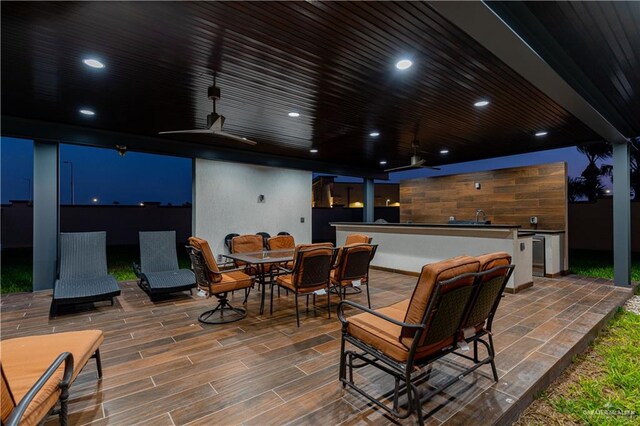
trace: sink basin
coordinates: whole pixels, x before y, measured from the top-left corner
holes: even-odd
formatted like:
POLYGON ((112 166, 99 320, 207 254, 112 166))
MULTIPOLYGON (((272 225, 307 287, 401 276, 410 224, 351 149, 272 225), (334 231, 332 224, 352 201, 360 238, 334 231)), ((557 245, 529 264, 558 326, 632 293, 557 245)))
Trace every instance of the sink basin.
POLYGON ((473 220, 455 220, 447 222, 450 224, 456 224, 475 225, 484 225, 491 224, 490 220, 481 221, 477 222, 473 220))

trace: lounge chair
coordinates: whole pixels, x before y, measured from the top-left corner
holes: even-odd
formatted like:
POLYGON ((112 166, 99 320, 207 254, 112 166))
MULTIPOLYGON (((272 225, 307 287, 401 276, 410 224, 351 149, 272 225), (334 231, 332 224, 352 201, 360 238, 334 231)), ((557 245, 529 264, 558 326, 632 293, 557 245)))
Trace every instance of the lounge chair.
POLYGON ((338 315, 342 325, 342 336, 339 378, 344 387, 348 386, 381 408, 398 418, 407 418, 414 412, 417 416, 418 424, 423 425, 422 404, 457 381, 486 364, 491 364, 495 381, 497 377, 494 361, 495 352, 491 338, 491 323, 501 295, 514 267, 509 264, 511 259, 507 253, 497 253, 476 259, 468 256, 464 256, 424 266, 411 298, 384 308, 372 310, 351 301, 341 301, 338 308, 338 315), (474 362, 472 366, 446 380, 436 383, 421 395, 417 384, 429 379, 433 362, 452 353, 474 362), (395 378, 395 387, 383 395, 371 395, 365 387, 354 381, 353 370, 369 365, 373 366, 395 378), (482 361, 478 359, 477 346, 479 342, 486 347, 488 354, 482 361), (347 318, 343 312, 347 305, 364 312, 347 318), (457 349, 466 347, 469 342, 474 344, 474 356, 468 356, 457 349), (406 394, 406 409, 401 410, 400 398, 406 394), (392 407, 381 401, 390 398, 392 407), (351 344, 355 349, 347 348, 346 343, 351 344), (482 338, 489 335, 489 343, 482 338))
POLYGON ((147 292, 152 300, 159 295, 189 290, 191 292, 196 285, 195 275, 190 269, 179 269, 176 248, 176 240, 175 231, 155 231, 153 232, 139 232, 140 252, 141 265, 134 264, 134 270, 139 279, 139 284, 142 289, 147 292))
POLYGON ((114 302, 114 297, 119 296, 121 292, 116 279, 107 273, 106 244, 106 232, 70 233, 60 233, 60 242, 59 273, 54 285, 52 302, 50 310, 50 316, 57 316, 60 305, 69 305, 94 302, 104 300, 110 300, 112 306, 114 302))
POLYGON ((87 330, 82 331, 16 338, 2 341, 1 378, 1 415, 2 425, 11 426, 40 424, 52 412, 59 414, 60 425, 67 425, 67 410, 69 387, 91 357, 96 359, 98 378, 102 377, 99 347, 104 339, 102 330, 87 330), (59 400, 60 408, 53 411, 59 400))

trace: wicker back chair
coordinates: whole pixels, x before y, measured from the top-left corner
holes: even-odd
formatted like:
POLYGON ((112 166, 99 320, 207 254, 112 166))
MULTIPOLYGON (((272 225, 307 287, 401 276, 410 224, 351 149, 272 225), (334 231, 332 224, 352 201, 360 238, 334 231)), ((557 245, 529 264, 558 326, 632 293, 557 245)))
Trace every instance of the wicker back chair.
MULTIPOLYGON (((342 383, 365 397, 394 416, 400 418, 407 418, 413 413, 417 414, 419 424, 423 424, 421 404, 484 364, 491 364, 495 372, 493 343, 483 341, 482 336, 491 332, 487 328, 470 331, 464 328, 469 324, 474 324, 485 313, 489 316, 499 302, 500 294, 511 274, 514 266, 504 263, 506 259, 493 263, 496 267, 479 273, 482 266, 489 267, 493 261, 482 262, 467 255, 424 266, 411 298, 384 308, 373 310, 350 301, 342 301, 338 308, 338 316, 343 325, 339 376, 342 383), (415 383, 424 380, 425 374, 430 374, 432 362, 453 352, 471 361, 475 364, 421 396, 415 383), (365 388, 354 382, 353 370, 368 365, 372 365, 395 377, 395 387, 391 392, 393 405, 389 406, 367 392, 365 388), (477 360, 477 349, 472 358, 455 350, 472 342, 476 346, 479 341, 488 349, 488 356, 482 360, 477 360), (493 307, 488 311, 477 304, 483 289, 497 299, 487 304, 493 307), (364 312, 346 319, 343 311, 348 305, 364 312), (406 410, 399 410, 399 395, 406 391, 408 404, 406 410), (414 374, 416 370, 429 365, 421 374, 414 374), (354 346, 356 350, 346 349, 346 341, 354 346)), ((494 260, 502 255, 489 255, 494 260)), ((485 325, 486 319, 479 322, 485 325)))
POLYGON ((342 299, 346 298, 347 288, 353 288, 356 292, 360 292, 359 285, 364 284, 367 288, 367 299, 369 308, 371 307, 369 289, 369 269, 370 263, 375 255, 377 245, 365 244, 355 244, 342 247, 337 256, 336 265, 331 277, 333 285, 342 299), (354 288, 354 282, 358 284, 354 288))
MULTIPOLYGON (((293 292, 296 306, 296 320, 298 328, 300 324, 299 318, 298 299, 298 295, 314 295, 314 306, 315 304, 315 292, 319 290, 325 290, 327 295, 327 306, 329 319, 331 314, 330 293, 330 288, 331 284, 330 277, 331 270, 335 257, 336 250, 331 243, 313 244, 299 245, 295 248, 293 270, 290 270, 280 267, 287 274, 278 276, 276 280, 277 285, 293 292)), ((270 312, 273 313, 273 288, 271 294, 270 312)))

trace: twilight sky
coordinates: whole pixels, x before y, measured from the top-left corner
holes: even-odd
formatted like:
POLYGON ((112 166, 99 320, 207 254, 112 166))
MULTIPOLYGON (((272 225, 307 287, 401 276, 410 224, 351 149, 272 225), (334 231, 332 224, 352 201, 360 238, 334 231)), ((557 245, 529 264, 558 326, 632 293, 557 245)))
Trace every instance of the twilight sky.
MULTIPOLYGON (((97 198, 99 204, 112 204, 115 200, 122 204, 137 204, 144 201, 159 201, 164 204, 171 203, 175 205, 191 202, 191 159, 129 152, 123 158, 114 150, 68 145, 61 145, 60 153, 61 169, 60 179, 62 204, 71 203, 70 176, 70 166, 63 161, 73 161, 76 204, 91 204, 93 198, 97 198)), ((403 179, 425 176, 435 176, 561 161, 568 161, 570 176, 579 176, 587 163, 586 158, 573 147, 443 166, 441 171, 422 169, 391 174, 391 182, 398 182, 403 179)), ((33 146, 31 141, 12 138, 1 138, 0 143, 0 197, 3 204, 11 200, 28 199, 33 171, 33 146)), ((350 181, 361 182, 360 178, 339 177, 338 181, 350 181)), ((604 182, 606 187, 610 187, 610 182, 604 182)))

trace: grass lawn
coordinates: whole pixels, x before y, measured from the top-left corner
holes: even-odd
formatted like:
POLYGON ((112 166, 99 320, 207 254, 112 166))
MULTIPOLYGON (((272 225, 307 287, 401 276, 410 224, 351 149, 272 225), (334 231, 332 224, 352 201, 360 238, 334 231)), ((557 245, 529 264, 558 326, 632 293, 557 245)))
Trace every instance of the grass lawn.
MULTIPOLYGON (((516 424, 517 426, 561 424, 614 425, 640 425, 640 315, 621 309, 616 315, 607 328, 593 343, 589 349, 575 358, 571 366, 536 400, 525 411, 516 424)), ((640 286, 635 293, 640 294, 640 286)))
MULTIPOLYGON (((31 291, 32 287, 32 249, 7 249, 2 251, 1 255, 1 285, 0 290, 2 294, 17 292, 31 291)), ((132 266, 132 262, 139 262, 139 250, 138 246, 107 246, 108 271, 119 281, 132 280, 136 279, 132 266)), ((183 245, 179 245, 177 251, 179 264, 181 268, 190 268, 190 261, 187 253, 183 245)))
MULTIPOLYGON (((577 275, 609 279, 613 279, 613 253, 608 251, 576 250, 570 250, 569 255, 569 260, 570 272, 577 275)), ((632 265, 631 269, 632 281, 636 282, 640 282, 640 253, 632 253, 632 265)))

